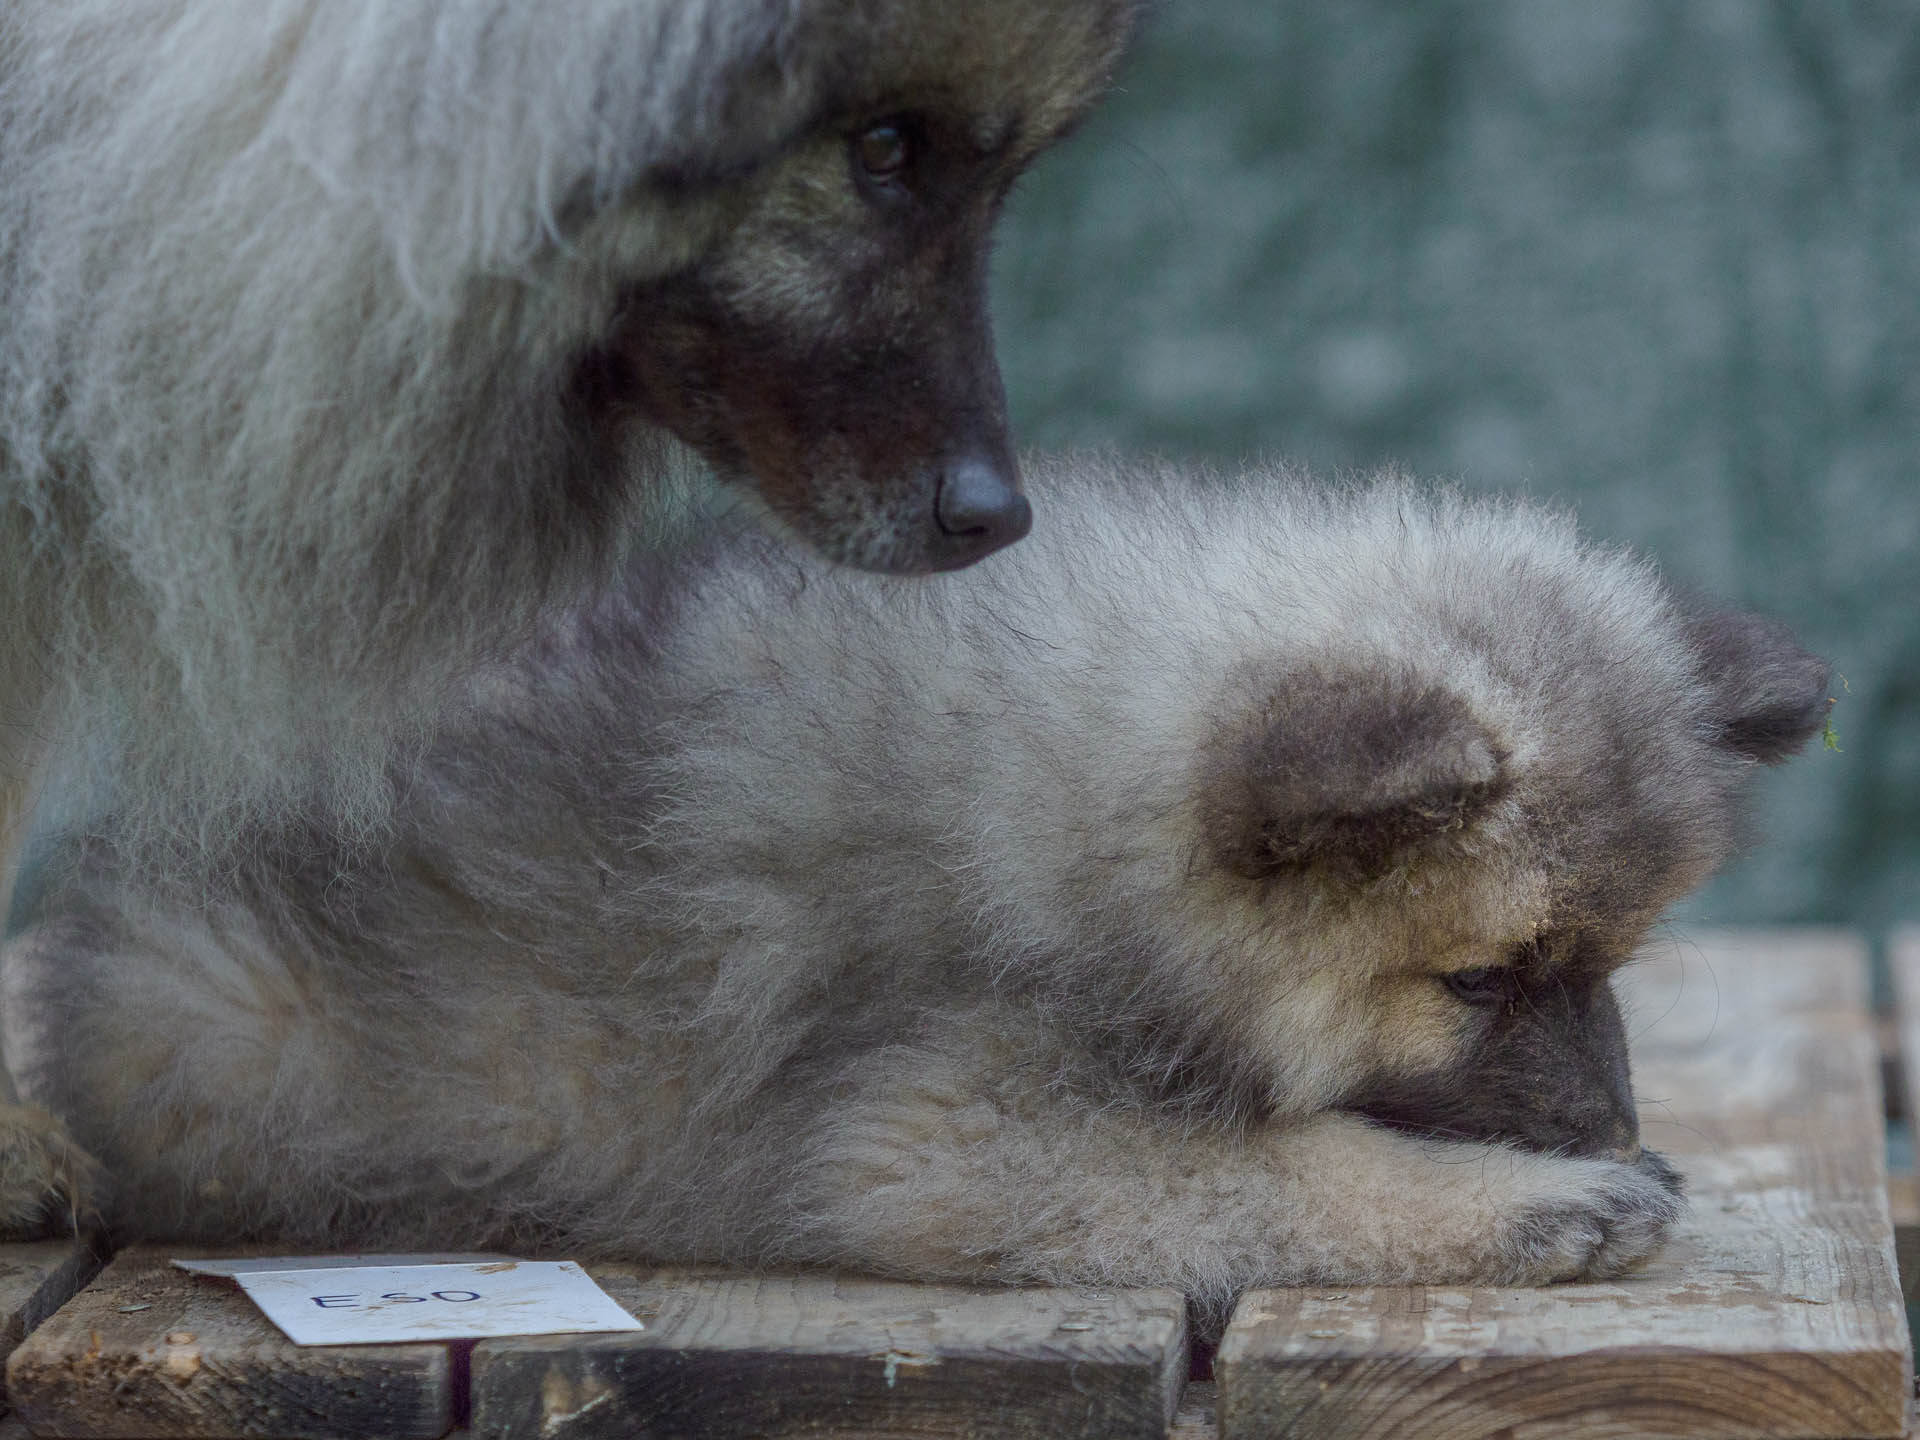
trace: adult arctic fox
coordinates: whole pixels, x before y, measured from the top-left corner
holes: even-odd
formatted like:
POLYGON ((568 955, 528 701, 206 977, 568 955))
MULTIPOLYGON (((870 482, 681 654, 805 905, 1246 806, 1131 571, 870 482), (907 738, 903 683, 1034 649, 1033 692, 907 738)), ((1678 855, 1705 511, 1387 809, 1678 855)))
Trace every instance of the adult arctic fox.
POLYGON ((270 847, 241 839, 215 905, 180 904, 96 848, 4 966, 5 1041, 25 1090, 107 1165, 111 1216, 124 1235, 357 1247, 496 1246, 765 1265, 811 1262, 922 1278, 1175 1285, 1215 1307, 1251 1283, 1532 1282, 1617 1272, 1653 1250, 1681 1207, 1672 1169, 1641 1148, 1612 976, 1663 909, 1728 853, 1736 800, 1759 763, 1783 760, 1822 723, 1827 669, 1764 621, 1683 605, 1642 562, 1581 544, 1557 515, 1383 481, 1331 492, 1278 472, 1228 482, 1082 462, 1035 471, 1036 494, 1065 522, 937 587, 872 587, 755 539, 634 578, 477 684, 408 792, 396 849, 372 862, 316 832, 270 847))
POLYGON ((121 800, 192 854, 202 827, 325 803, 359 821, 379 814, 391 741, 420 722, 451 675, 518 636, 544 600, 583 593, 627 548, 661 542, 667 475, 695 455, 779 525, 842 563, 917 572, 969 564, 1027 529, 983 300, 988 232, 1011 181, 1102 89, 1129 27, 1132 0, 595 0, 555 8, 497 0, 6 0, 0 27, 0 838, 41 748, 86 716, 90 751, 109 753, 121 800))
MULTIPOLYGON (((322 811, 346 832, 382 822, 395 750, 420 730, 453 676, 518 639, 544 603, 585 594, 634 549, 671 544, 672 476, 707 466, 783 530, 854 566, 914 572, 967 565, 1027 529, 983 300, 988 232, 1011 181, 1101 91, 1129 28, 1133 0, 412 0, 5 0, 0 5, 0 927, 37 778, 55 767, 107 780, 144 864, 203 869, 211 835, 322 811)), ((36 1202, 45 1185, 31 1118, 0 1106, 0 1222, 36 1202)))

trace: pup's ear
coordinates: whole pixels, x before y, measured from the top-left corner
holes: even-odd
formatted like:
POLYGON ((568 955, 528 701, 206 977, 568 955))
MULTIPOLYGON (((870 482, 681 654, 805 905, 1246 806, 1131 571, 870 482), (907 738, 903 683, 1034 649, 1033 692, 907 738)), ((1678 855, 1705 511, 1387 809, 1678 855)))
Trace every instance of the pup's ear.
POLYGON ((1202 798, 1207 840, 1222 865, 1252 878, 1317 865, 1354 879, 1381 875, 1421 843, 1465 827, 1506 792, 1508 751, 1459 693, 1403 674, 1314 667, 1293 672, 1238 719, 1226 721, 1203 759, 1202 798))
POLYGON ((1776 764, 1791 756, 1824 727, 1829 707, 1829 663, 1802 649, 1780 623, 1751 614, 1700 609, 1688 616, 1688 638, 1713 693, 1718 743, 1728 750, 1764 763, 1776 764))

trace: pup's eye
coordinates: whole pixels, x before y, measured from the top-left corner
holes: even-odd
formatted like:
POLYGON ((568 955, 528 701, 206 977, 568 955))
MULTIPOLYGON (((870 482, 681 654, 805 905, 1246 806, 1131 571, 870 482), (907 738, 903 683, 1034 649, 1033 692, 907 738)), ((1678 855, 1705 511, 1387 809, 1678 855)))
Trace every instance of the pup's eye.
POLYGON ((867 178, 878 183, 897 181, 902 177, 914 160, 914 145, 910 136, 899 124, 881 122, 856 135, 852 143, 855 160, 867 178))
POLYGON ((1441 977, 1443 983, 1454 996, 1470 1004, 1486 1006, 1498 1003, 1505 997, 1507 968, 1499 966, 1489 966, 1474 969, 1452 972, 1441 977))

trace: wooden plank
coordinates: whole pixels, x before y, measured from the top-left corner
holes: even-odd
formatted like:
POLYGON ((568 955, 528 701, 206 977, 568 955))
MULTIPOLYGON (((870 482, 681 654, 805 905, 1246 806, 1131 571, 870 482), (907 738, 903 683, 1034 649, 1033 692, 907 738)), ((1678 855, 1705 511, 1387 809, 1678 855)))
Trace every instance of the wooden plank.
MULTIPOLYGON (((90 1281, 100 1271, 103 1261, 88 1245, 71 1238, 44 1241, 0 1244, 0 1362, 12 1352, 22 1340, 90 1281)), ((0 1414, 5 1412, 5 1390, 0 1383, 0 1414)))
POLYGON ((1920 1053, 1915 1047, 1920 1045, 1920 927, 1902 927, 1890 936, 1887 952, 1891 976, 1899 1050, 1906 1061, 1901 1067, 1906 1089, 1902 1099, 1907 1116, 1916 1116, 1915 1106, 1920 1100, 1920 1053))
POLYGON ((92 1284, 50 1318, 14 1352, 6 1368, 14 1410, 42 1437, 283 1437, 287 1440, 426 1440, 446 1434, 454 1422, 453 1368, 446 1344, 299 1348, 284 1338, 231 1281, 187 1275, 167 1262, 182 1250, 134 1249, 121 1252, 92 1284))
POLYGON ((485 1440, 620 1440, 640 1434, 697 1437, 1023 1437, 1163 1440, 1187 1367, 1185 1306, 1177 1292, 975 1291, 826 1276, 748 1276, 607 1266, 589 1272, 648 1328, 638 1334, 483 1341, 472 1355, 472 1430, 485 1440))
POLYGON ((1244 1296, 1215 1363, 1225 1440, 1281 1434, 1345 1437, 1591 1436, 1880 1437, 1905 1433, 1913 1366, 1888 1216, 1878 1054, 1868 1014, 1864 948, 1839 932, 1726 932, 1663 942, 1624 975, 1646 1143, 1668 1153, 1688 1177, 1693 1209, 1664 1252, 1637 1275, 1612 1282, 1523 1289, 1442 1288, 1262 1291, 1244 1296))
POLYGON ((1912 1174, 1896 1174, 1889 1177, 1888 1195, 1890 1212, 1894 1229, 1896 1262, 1904 1296, 1910 1303, 1920 1297, 1920 1181, 1912 1174))
POLYGON ((1220 1434, 1217 1413, 1217 1386, 1211 1381, 1195 1381, 1187 1385, 1182 1395, 1174 1418, 1166 1433, 1166 1440, 1219 1440, 1220 1434))
MULTIPOLYGON (((1895 1010, 1893 1061, 1888 1067, 1901 1089, 1896 1101, 1902 1118, 1906 1121, 1911 1145, 1920 1145, 1920 1039, 1920 928, 1907 927, 1893 933, 1887 949, 1895 1010)), ((1889 1176, 1889 1200, 1895 1226, 1896 1248, 1904 1294, 1911 1301, 1920 1300, 1920 1179, 1910 1173, 1889 1176)))
POLYGON ((1874 1029, 1880 1052, 1883 1081, 1883 1093, 1885 1113, 1889 1121, 1905 1120, 1907 1116, 1907 1097, 1898 1021, 1895 1016, 1875 1015, 1874 1029))

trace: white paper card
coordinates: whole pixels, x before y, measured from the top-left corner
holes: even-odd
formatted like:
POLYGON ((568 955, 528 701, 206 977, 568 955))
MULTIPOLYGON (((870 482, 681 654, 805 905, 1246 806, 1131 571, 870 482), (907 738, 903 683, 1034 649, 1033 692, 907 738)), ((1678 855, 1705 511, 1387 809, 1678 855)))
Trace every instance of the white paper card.
POLYGON ((645 1328, 607 1296, 576 1263, 513 1260, 474 1263, 364 1266, 242 1271, 232 1277, 290 1340, 299 1345, 382 1343, 562 1333, 636 1331, 645 1328))

